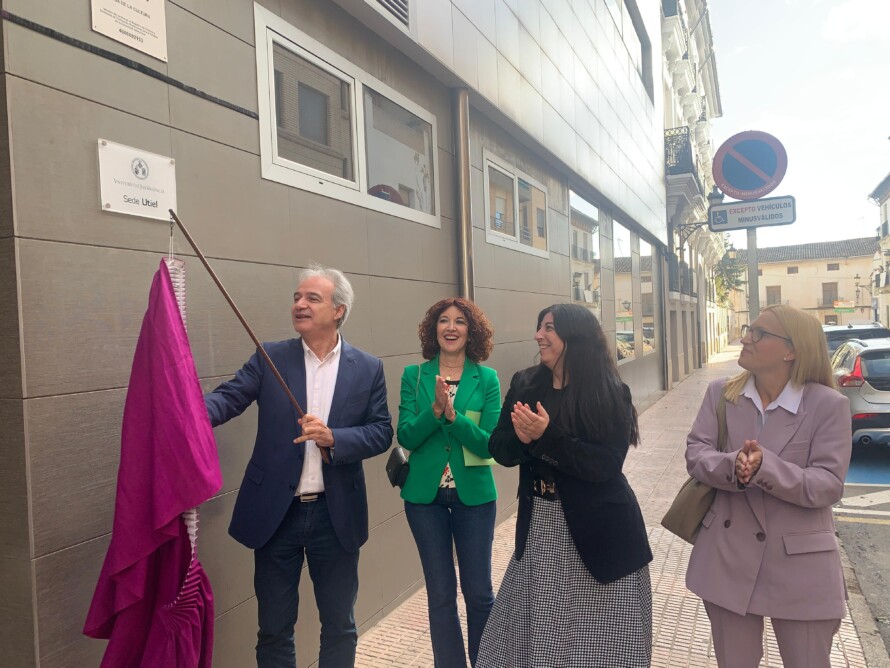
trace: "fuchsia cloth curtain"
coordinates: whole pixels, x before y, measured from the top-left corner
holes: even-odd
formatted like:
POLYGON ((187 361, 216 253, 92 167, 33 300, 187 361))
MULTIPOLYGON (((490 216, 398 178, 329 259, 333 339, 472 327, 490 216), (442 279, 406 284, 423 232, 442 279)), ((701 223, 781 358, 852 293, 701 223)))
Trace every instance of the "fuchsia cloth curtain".
POLYGON ((136 349, 125 406, 112 537, 84 628, 86 636, 110 639, 102 663, 102 668, 164 666, 209 668, 211 664, 213 612, 211 586, 193 551, 181 514, 211 498, 222 486, 217 450, 193 360, 166 264, 162 261, 152 283, 148 305, 136 349))

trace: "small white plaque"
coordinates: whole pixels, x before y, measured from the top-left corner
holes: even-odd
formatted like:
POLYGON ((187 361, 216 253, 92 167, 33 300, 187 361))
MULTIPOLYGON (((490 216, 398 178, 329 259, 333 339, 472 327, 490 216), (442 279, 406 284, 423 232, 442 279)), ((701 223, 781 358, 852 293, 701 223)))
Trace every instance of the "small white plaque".
POLYGON ((176 210, 176 193, 175 164, 172 158, 156 154, 105 140, 98 139, 100 196, 102 210, 168 221, 170 217, 169 209, 176 210))
POLYGON ((161 60, 167 62, 167 48, 165 10, 165 0, 91 0, 93 30, 161 60))

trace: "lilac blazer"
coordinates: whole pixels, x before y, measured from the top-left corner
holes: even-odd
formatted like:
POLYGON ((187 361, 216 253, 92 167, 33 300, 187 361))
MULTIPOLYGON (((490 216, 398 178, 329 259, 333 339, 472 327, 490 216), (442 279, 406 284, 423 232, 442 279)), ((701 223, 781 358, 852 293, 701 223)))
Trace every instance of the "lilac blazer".
POLYGON ((686 586, 703 599, 739 614, 753 614, 792 620, 823 620, 844 618, 847 598, 831 506, 841 499, 852 449, 849 401, 837 391, 819 384, 807 383, 796 415, 778 407, 769 415, 758 438, 757 408, 750 399, 742 395, 735 404, 727 402, 728 453, 717 452, 716 404, 726 381, 712 381, 687 440, 686 458, 689 475, 718 489, 715 501, 703 521, 687 569, 686 586), (761 467, 745 490, 738 489, 734 469, 736 454, 746 439, 757 439, 764 453, 761 467))

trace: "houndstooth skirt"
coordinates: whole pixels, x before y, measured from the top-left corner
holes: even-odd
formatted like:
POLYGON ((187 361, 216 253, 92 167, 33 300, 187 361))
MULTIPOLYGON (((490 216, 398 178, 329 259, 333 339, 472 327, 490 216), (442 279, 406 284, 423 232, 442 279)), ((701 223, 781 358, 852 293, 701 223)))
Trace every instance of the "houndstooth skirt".
POLYGON ((476 668, 645 668, 650 666, 652 635, 652 595, 648 565, 606 586, 597 582, 583 564, 569 533, 560 502, 533 497, 531 525, 522 561, 511 558, 482 638, 476 668))

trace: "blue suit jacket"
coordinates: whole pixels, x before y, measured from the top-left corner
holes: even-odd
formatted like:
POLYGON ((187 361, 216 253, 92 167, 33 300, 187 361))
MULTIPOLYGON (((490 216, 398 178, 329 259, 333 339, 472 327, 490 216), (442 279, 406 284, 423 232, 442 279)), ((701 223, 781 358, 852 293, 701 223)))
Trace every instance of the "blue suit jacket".
MULTIPOLYGON (((217 426, 242 413, 253 401, 257 401, 259 410, 256 442, 239 491, 229 530, 235 539, 253 550, 262 547, 274 534, 293 500, 302 469, 305 445, 292 442, 300 433, 296 412, 262 356, 257 351, 232 379, 204 397, 212 425, 217 426)), ((383 453, 391 445, 393 433, 381 360, 351 346, 343 339, 340 364, 327 424, 335 436, 331 464, 322 464, 327 504, 335 533, 345 550, 356 551, 368 539, 368 509, 362 460, 383 453)), ((304 350, 300 338, 262 344, 301 406, 307 406, 304 350)))

